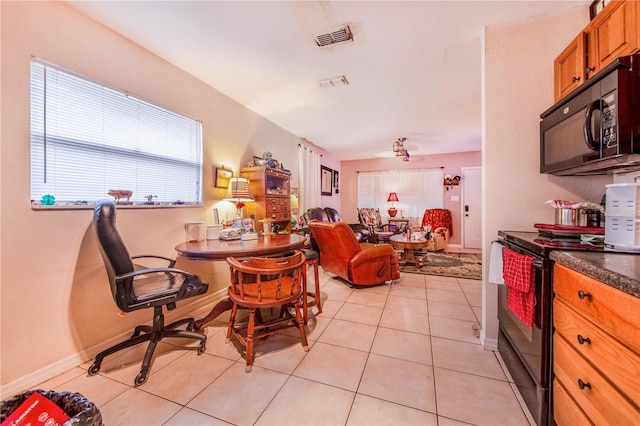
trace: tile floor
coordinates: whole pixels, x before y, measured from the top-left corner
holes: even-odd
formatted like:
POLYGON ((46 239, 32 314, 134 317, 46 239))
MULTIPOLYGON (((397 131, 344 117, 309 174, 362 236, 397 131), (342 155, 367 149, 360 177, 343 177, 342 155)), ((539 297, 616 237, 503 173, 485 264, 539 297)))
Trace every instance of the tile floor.
POLYGON ((99 374, 89 378, 86 373, 88 362, 42 384, 38 388, 80 392, 100 408, 105 425, 304 425, 455 425, 472 424, 503 425, 529 425, 533 423, 497 353, 483 350, 472 329, 481 315, 481 281, 422 275, 406 274, 392 285, 354 289, 321 271, 323 314, 312 309, 308 326, 309 352, 303 352, 296 328, 289 328, 259 343, 252 373, 244 373, 245 362, 234 342, 224 344, 227 313, 205 328, 208 338, 206 353, 198 357, 192 344, 162 343, 147 383, 137 388, 132 385, 140 363, 117 367, 141 356, 143 346, 106 359, 99 374))

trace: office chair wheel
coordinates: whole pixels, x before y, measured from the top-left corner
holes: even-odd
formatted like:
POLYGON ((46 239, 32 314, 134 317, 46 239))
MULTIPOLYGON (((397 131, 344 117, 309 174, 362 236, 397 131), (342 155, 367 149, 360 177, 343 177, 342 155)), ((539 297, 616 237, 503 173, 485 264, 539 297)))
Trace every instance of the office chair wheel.
POLYGON ((205 342, 201 342, 197 350, 197 355, 200 355, 204 353, 206 349, 206 345, 205 342))
POLYGON ((143 384, 147 381, 148 376, 148 372, 140 372, 136 377, 134 381, 135 386, 139 386, 143 384))
POLYGON ((96 374, 100 371, 101 365, 102 364, 98 363, 94 362, 89 368, 88 371, 88 375, 91 376, 95 375, 96 374))

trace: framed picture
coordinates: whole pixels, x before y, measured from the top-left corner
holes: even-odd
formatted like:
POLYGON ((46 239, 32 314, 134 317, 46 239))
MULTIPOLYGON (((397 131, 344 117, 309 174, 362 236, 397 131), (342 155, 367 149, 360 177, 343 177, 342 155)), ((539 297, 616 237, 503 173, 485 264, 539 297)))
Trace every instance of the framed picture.
POLYGON ((339 192, 339 172, 336 170, 334 170, 333 173, 333 188, 335 188, 335 193, 338 194, 339 192))
POLYGON ((601 12, 604 7, 609 3, 609 0, 597 0, 592 2, 589 9, 590 9, 590 19, 593 20, 598 13, 601 12))
POLYGON ((214 166, 214 187, 218 188, 222 188, 226 189, 228 187, 231 177, 233 177, 233 170, 224 168, 224 166, 220 167, 214 166))
POLYGON ((333 191, 333 170, 325 166, 321 166, 321 195, 327 195, 331 196, 333 191))

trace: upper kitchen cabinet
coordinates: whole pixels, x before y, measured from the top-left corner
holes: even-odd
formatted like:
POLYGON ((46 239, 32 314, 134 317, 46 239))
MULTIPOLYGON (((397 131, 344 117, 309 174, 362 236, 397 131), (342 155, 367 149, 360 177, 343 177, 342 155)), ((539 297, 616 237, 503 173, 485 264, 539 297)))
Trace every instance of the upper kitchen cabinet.
POLYGON ((560 99, 578 87, 586 78, 586 33, 583 32, 577 37, 572 42, 554 61, 554 94, 556 100, 560 99))
POLYGON ((638 1, 630 0, 611 0, 603 9, 554 61, 554 97, 556 101, 564 97, 608 64, 618 57, 632 54, 640 50, 640 7, 638 1))
POLYGON ((638 1, 616 0, 608 3, 605 7, 591 22, 587 28, 587 59, 588 67, 586 71, 588 76, 596 73, 619 56, 629 55, 639 50, 640 46, 640 32, 638 26, 640 19, 640 9, 638 1))

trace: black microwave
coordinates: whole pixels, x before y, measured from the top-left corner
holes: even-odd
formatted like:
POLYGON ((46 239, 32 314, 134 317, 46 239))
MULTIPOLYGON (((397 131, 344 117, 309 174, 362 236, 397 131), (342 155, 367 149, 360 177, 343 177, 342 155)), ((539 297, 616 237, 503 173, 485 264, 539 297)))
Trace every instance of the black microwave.
POLYGON ((540 172, 558 175, 587 175, 640 170, 640 53, 630 56, 620 57, 599 72, 569 95, 541 114, 540 131, 540 172))

